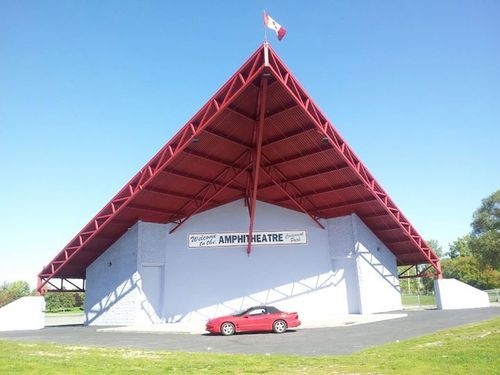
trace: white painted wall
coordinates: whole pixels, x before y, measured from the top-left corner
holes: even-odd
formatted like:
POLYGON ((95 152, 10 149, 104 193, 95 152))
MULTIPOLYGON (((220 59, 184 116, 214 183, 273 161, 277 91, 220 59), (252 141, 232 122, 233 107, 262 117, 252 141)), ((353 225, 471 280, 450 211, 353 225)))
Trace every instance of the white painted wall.
POLYGON ((136 325, 139 306, 140 291, 138 286, 139 276, 137 269, 137 261, 139 226, 137 223, 88 267, 86 273, 85 318, 85 325, 136 325))
MULTIPOLYGON (((346 312, 346 301, 345 290, 334 287, 342 281, 342 272, 333 272, 329 253, 328 232, 320 228, 306 215, 261 202, 257 203, 256 212, 255 230, 308 230, 308 245, 254 246, 249 257, 246 252, 246 247, 187 249, 187 233, 200 232, 248 231, 248 211, 241 201, 236 201, 193 217, 171 235, 167 235, 165 304, 164 308, 166 321, 170 322, 179 321, 187 322, 205 320, 210 317, 233 312, 246 307, 261 304, 270 304, 289 311, 299 311, 302 319, 318 319, 323 315, 346 312)), ((170 227, 145 223, 144 226, 153 226, 163 233, 170 227)))
POLYGON ((436 295, 436 302, 438 309, 446 310, 451 309, 461 309, 472 308, 489 307, 490 305, 488 295, 487 293, 455 279, 436 279, 434 282, 434 287, 436 295))
POLYGON ((20 298, 1 308, 0 309, 0 331, 25 330, 34 330, 43 328, 45 324, 45 301, 43 296, 29 296, 20 298))
POLYGON ((327 220, 327 229, 329 238, 330 256, 332 260, 332 270, 340 274, 341 279, 337 287, 341 292, 345 299, 345 304, 341 304, 342 309, 339 313, 348 314, 353 314, 360 313, 361 309, 360 304, 359 284, 355 248, 356 243, 353 233, 353 228, 351 215, 327 220))
POLYGON ((327 220, 330 243, 330 249, 334 270, 340 270, 343 274, 343 282, 338 286, 345 289, 347 301, 348 313, 358 313, 365 314, 398 310, 402 309, 396 258, 392 252, 376 237, 356 214, 327 220))
POLYGON ((365 314, 401 310, 402 306, 400 291, 396 257, 373 233, 362 221, 357 215, 351 215, 353 227, 353 232, 356 243, 356 251, 357 272, 359 281, 360 305, 360 313, 365 314))
POLYGON ((378 312, 401 309, 401 302, 398 287, 396 259, 355 215, 324 221, 327 230, 320 229, 307 215, 261 202, 257 203, 255 230, 308 230, 308 243, 303 245, 254 245, 250 257, 246 252, 246 247, 220 247, 189 249, 187 245, 187 234, 198 232, 244 232, 248 230, 248 211, 241 200, 195 215, 172 234, 168 233, 171 225, 139 222, 112 246, 87 269, 86 315, 88 324, 111 325, 149 324, 160 322, 197 322, 259 304, 270 304, 287 311, 298 311, 304 323, 312 324, 337 314, 378 312), (149 287, 151 266, 162 270, 158 288, 149 287))

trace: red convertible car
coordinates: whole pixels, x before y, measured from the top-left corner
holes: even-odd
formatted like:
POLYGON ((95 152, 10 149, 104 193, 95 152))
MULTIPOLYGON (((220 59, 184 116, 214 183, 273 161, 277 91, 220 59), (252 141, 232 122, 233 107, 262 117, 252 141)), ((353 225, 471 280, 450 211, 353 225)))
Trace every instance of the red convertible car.
POLYGON ((206 323, 206 330, 212 333, 219 333, 225 336, 233 335, 236 332, 265 331, 273 331, 276 333, 284 333, 287 329, 299 326, 301 323, 296 312, 289 313, 283 312, 276 308, 271 306, 256 306, 234 314, 211 319, 206 323))

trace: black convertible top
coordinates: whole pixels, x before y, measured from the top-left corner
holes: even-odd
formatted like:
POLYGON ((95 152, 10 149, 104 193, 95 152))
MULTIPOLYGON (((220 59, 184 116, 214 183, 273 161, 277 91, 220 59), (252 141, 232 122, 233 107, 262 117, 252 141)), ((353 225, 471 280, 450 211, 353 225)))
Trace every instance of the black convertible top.
POLYGON ((264 306, 254 306, 233 314, 233 316, 242 316, 246 314, 252 310, 257 309, 265 309, 267 313, 272 314, 281 313, 282 311, 273 306, 266 306, 262 305, 264 306))

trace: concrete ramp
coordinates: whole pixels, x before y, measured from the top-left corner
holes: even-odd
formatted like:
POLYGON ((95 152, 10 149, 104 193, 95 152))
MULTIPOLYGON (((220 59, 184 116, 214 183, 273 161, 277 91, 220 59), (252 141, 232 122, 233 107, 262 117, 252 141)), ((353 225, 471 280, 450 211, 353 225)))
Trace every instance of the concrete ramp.
POLYGON ((20 298, 1 308, 0 309, 0 331, 29 330, 34 330, 44 328, 45 320, 44 312, 45 308, 45 301, 43 296, 29 296, 20 298))
POLYGON ((434 281, 434 287, 436 295, 436 300, 437 308, 441 310, 474 308, 489 307, 490 305, 488 295, 487 293, 455 279, 438 279, 434 281))

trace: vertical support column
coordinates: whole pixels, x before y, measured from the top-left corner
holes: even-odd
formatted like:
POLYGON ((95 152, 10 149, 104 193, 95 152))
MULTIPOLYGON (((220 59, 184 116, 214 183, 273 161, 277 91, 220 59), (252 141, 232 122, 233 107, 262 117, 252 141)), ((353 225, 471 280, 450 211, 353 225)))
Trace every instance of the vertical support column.
POLYGON ((264 42, 264 66, 266 67, 270 66, 269 61, 269 44, 266 40, 266 42, 264 42))
POLYGON ((442 279, 442 272, 441 265, 441 261, 439 260, 436 264, 437 268, 436 266, 437 275, 437 279, 442 279))
POLYGON ((269 73, 264 69, 260 85, 259 116, 257 124, 256 153, 254 159, 252 196, 250 206, 250 219, 247 252, 249 256, 251 252, 252 240, 254 225, 255 212, 257 193, 259 181, 259 174, 261 159, 261 155, 263 132, 267 95, 268 81, 269 73))
POLYGON ((39 295, 43 295, 42 284, 42 280, 40 276, 38 276, 37 279, 37 287, 36 292, 37 290, 36 294, 39 295))

